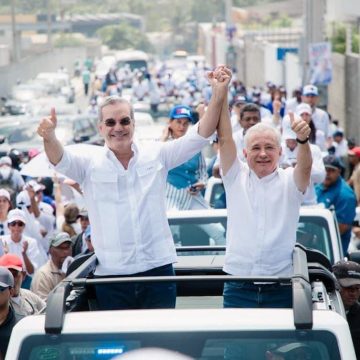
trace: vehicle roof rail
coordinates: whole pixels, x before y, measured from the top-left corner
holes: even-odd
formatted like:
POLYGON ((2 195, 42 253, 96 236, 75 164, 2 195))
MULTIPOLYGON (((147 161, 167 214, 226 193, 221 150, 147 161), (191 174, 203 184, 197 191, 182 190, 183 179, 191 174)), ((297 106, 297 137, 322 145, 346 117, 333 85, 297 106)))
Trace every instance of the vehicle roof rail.
POLYGON ((63 326, 64 318, 66 311, 66 300, 69 295, 72 288, 73 287, 72 280, 78 278, 85 277, 95 268, 96 262, 96 256, 94 255, 88 258, 82 265, 81 267, 75 270, 66 278, 55 287, 48 295, 46 311, 45 318, 45 332, 48 334, 60 334, 62 330, 63 326))
POLYGON ((294 317, 294 324, 297 329, 311 329, 313 324, 312 305, 312 292, 309 277, 307 263, 306 249, 301 244, 296 244, 293 254, 293 258, 294 274, 292 278, 293 309, 294 317))

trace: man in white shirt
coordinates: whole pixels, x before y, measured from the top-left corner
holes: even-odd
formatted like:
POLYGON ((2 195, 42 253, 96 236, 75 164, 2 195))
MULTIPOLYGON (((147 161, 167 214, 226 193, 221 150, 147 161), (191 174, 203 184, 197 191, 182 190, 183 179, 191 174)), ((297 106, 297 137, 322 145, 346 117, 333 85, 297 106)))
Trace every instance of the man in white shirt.
MULTIPOLYGON (((315 184, 322 183, 326 176, 326 172, 320 148, 314 144, 310 144, 309 143, 312 157, 312 167, 311 172, 310 183, 304 195, 302 205, 317 205, 317 199, 315 191, 315 184)), ((283 140, 282 147, 282 154, 280 160, 280 166, 284 169, 291 166, 294 167, 297 162, 297 156, 299 148, 298 144, 296 140, 296 136, 295 132, 290 129, 285 129, 282 135, 283 140)))
MULTIPOLYGON (((278 165, 281 152, 281 137, 279 132, 270 125, 260 123, 250 128, 245 135, 245 146, 244 153, 247 163, 242 162, 237 156, 236 147, 232 137, 231 127, 225 99, 218 128, 221 170, 226 193, 228 214, 227 243, 224 271, 232 275, 249 276, 291 276, 293 272, 292 255, 296 239, 296 232, 300 206, 306 189, 309 185, 312 161, 308 138, 310 131, 308 124, 301 119, 292 117, 292 129, 296 133, 299 146, 296 166, 283 170, 278 165)), ((271 284, 243 282, 227 282, 224 286, 224 307, 291 307, 291 286, 282 286, 278 283, 271 284)))
MULTIPOLYGON (((197 125, 192 128, 185 136, 170 142, 156 142, 149 144, 137 144, 133 139, 136 121, 134 118, 132 106, 125 100, 118 97, 108 97, 99 108, 99 131, 105 140, 105 146, 94 156, 80 156, 69 153, 55 136, 56 122, 56 109, 52 109, 50 116, 40 121, 38 132, 43 138, 46 153, 51 163, 55 165, 57 170, 78 182, 82 187, 92 229, 92 241, 98 261, 95 276, 119 275, 160 276, 173 275, 172 263, 176 262, 176 253, 166 215, 165 200, 165 186, 168 171, 187 161, 197 153, 209 142, 208 138, 215 131, 221 112, 223 101, 226 96, 231 75, 225 74, 221 66, 207 76, 212 87, 212 97, 206 112, 197 125)), ((100 309, 148 308, 175 307, 176 289, 175 284, 157 284, 101 285, 97 286, 97 301, 100 309)))

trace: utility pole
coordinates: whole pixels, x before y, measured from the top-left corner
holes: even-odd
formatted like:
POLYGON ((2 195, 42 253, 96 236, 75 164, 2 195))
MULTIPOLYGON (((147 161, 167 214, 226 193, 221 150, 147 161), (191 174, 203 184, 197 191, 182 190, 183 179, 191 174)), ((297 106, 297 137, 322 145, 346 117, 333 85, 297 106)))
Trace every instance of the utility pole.
POLYGON ((12 34, 12 38, 13 56, 13 60, 14 62, 18 62, 19 60, 19 56, 17 40, 16 25, 16 16, 15 9, 16 3, 15 5, 15 0, 11 0, 11 18, 12 34))
POLYGON ((52 28, 51 9, 51 0, 46 0, 47 2, 47 37, 48 49, 51 50, 52 50, 53 46, 52 45, 52 28))
POLYGON ((227 43, 226 58, 226 62, 229 67, 234 68, 236 67, 236 54, 235 49, 233 43, 233 38, 235 34, 236 30, 236 28, 233 23, 232 18, 232 0, 225 0, 225 10, 226 32, 227 43))
POLYGON ((304 8, 303 6, 304 22, 304 32, 301 47, 300 45, 301 52, 300 50, 302 69, 302 82, 304 86, 309 80, 309 46, 311 43, 324 42, 324 18, 326 7, 326 0, 303 0, 304 8))

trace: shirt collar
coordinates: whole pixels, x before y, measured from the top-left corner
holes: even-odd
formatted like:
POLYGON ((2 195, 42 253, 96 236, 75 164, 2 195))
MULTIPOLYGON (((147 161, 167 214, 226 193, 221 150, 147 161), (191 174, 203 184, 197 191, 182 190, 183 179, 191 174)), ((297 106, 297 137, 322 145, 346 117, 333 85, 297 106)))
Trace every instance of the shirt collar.
POLYGON ((272 173, 264 177, 260 178, 257 175, 251 168, 249 174, 249 175, 251 179, 252 179, 259 183, 266 183, 272 181, 278 174, 278 172, 279 168, 277 167, 272 173))
MULTIPOLYGON (((131 145, 131 149, 133 152, 134 153, 131 159, 130 160, 129 164, 136 160, 138 156, 139 150, 139 145, 134 139, 131 145)), ((104 144, 105 155, 110 159, 115 161, 118 162, 118 161, 114 153, 107 145, 108 144, 104 144)))

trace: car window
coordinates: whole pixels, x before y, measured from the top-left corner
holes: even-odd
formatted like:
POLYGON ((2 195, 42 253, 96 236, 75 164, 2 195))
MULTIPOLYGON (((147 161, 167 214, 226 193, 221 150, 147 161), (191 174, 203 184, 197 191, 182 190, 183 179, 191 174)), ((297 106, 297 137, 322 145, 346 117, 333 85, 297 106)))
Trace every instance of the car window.
POLYGON ((24 341, 19 358, 25 360, 52 359, 52 360, 65 359, 80 360, 109 359, 135 349, 151 347, 162 348, 182 353, 199 360, 242 359, 265 359, 266 352, 271 352, 286 359, 319 360, 334 360, 340 358, 338 346, 336 337, 332 333, 325 331, 303 331, 299 333, 295 331, 288 330, 284 331, 223 331, 209 332, 203 331, 135 333, 101 334, 83 334, 59 335, 55 337, 35 335, 29 337, 24 341))

